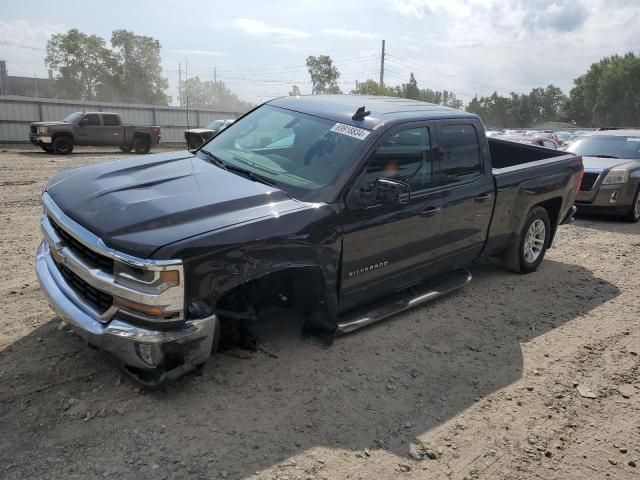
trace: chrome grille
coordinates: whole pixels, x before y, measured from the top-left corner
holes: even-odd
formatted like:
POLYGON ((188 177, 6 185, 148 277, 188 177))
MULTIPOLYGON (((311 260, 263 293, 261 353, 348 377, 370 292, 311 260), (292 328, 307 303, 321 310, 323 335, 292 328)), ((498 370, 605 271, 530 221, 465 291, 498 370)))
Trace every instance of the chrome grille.
POLYGON ((95 288, 90 285, 64 265, 56 263, 62 275, 71 287, 100 314, 102 314, 112 306, 114 297, 95 288))
POLYGON ((98 268, 109 273, 113 273, 114 267, 114 262, 113 258, 102 255, 87 247, 82 243, 77 240, 63 229, 49 216, 49 220, 54 229, 63 241, 65 245, 73 251, 77 255, 88 265, 93 268, 98 268))

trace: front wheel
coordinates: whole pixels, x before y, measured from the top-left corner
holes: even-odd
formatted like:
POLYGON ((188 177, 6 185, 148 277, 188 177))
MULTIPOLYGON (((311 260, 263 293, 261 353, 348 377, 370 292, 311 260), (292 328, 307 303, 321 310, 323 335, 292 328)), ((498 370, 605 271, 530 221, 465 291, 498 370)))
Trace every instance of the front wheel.
POLYGON ((640 221, 640 184, 636 191, 632 205, 631 205, 629 213, 626 215, 626 219, 631 222, 635 223, 640 221))
POLYGON ((133 146, 133 148, 137 154, 145 154, 149 152, 150 150, 150 141, 147 137, 143 137, 141 136, 136 138, 135 138, 133 146))
POLYGON ((536 270, 544 258, 550 238, 550 222, 548 213, 543 207, 534 207, 529 213, 517 240, 513 243, 505 253, 504 258, 505 267, 517 273, 530 273, 536 270))
POLYGON ((60 155, 68 155, 72 153, 74 147, 73 142, 71 139, 65 136, 60 136, 55 139, 52 146, 54 153, 60 155))
POLYGON ((44 152, 49 153, 53 153, 54 151, 52 146, 46 145, 48 146, 41 145, 41 148, 44 152))

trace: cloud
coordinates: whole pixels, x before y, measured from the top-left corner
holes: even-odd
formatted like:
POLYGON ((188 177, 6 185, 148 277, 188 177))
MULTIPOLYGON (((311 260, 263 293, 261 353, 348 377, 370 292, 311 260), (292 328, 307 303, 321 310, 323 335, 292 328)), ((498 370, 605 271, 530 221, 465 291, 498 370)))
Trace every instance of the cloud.
POLYGON ((288 50, 292 52, 297 52, 301 50, 299 46, 295 44, 287 43, 275 43, 270 45, 273 46, 271 47, 288 50))
POLYGON ((539 31, 549 30, 559 32, 572 32, 577 30, 583 26, 589 17, 589 11, 581 0, 519 0, 526 13, 523 22, 524 27, 529 31, 539 31))
POLYGON ((28 49, 41 49, 44 51, 47 42, 51 35, 65 31, 66 27, 60 24, 55 24, 39 21, 26 21, 22 20, 10 22, 0 20, 0 40, 4 46, 17 46, 28 49))
POLYGON ((415 17, 420 19, 427 15, 431 13, 427 0, 394 0, 393 5, 396 10, 403 15, 411 17, 415 17))
POLYGON ((193 55, 198 55, 219 56, 228 56, 228 54, 220 52, 207 50, 187 49, 174 49, 169 51, 176 54, 193 55))
POLYGON ((308 38, 310 35, 306 32, 288 28, 277 27, 260 20, 242 18, 238 18, 233 21, 233 26, 250 35, 261 36, 267 35, 276 37, 282 39, 297 39, 308 38))
POLYGON ((357 30, 351 30, 339 28, 326 28, 322 30, 322 33, 327 35, 343 37, 352 38, 356 38, 372 40, 376 39, 378 36, 372 33, 364 32, 357 30))

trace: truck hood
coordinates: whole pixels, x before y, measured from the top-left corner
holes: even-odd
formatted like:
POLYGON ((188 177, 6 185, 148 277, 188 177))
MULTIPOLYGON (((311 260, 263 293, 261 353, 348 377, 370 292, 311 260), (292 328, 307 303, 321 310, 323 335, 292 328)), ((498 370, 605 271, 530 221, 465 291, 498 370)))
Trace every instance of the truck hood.
POLYGON ((260 218, 281 216, 285 212, 307 207, 305 203, 293 200, 280 190, 224 170, 188 152, 182 151, 132 158, 62 171, 54 176, 46 187, 46 191, 63 212, 88 230, 100 237, 108 247, 141 258, 148 258, 161 247, 186 238, 215 230, 245 223, 260 218))
POLYGON ((635 164, 640 163, 638 160, 627 159, 609 158, 582 156, 583 164, 586 171, 603 172, 616 167, 623 167, 632 166, 635 164))

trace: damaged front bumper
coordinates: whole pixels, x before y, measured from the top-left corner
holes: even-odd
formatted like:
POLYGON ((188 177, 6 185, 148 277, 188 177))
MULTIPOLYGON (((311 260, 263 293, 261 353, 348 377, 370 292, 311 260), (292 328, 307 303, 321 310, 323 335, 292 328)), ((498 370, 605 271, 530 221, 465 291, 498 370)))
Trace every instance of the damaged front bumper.
POLYGON ((157 387, 169 381, 174 380, 204 363, 210 357, 218 323, 215 315, 205 318, 185 321, 180 327, 168 329, 148 329, 130 323, 116 314, 107 322, 86 302, 73 289, 61 273, 51 253, 49 246, 45 240, 39 247, 36 260, 36 271, 41 287, 53 309, 61 319, 90 344, 99 348, 108 354, 123 370, 130 378, 146 387, 157 387))

